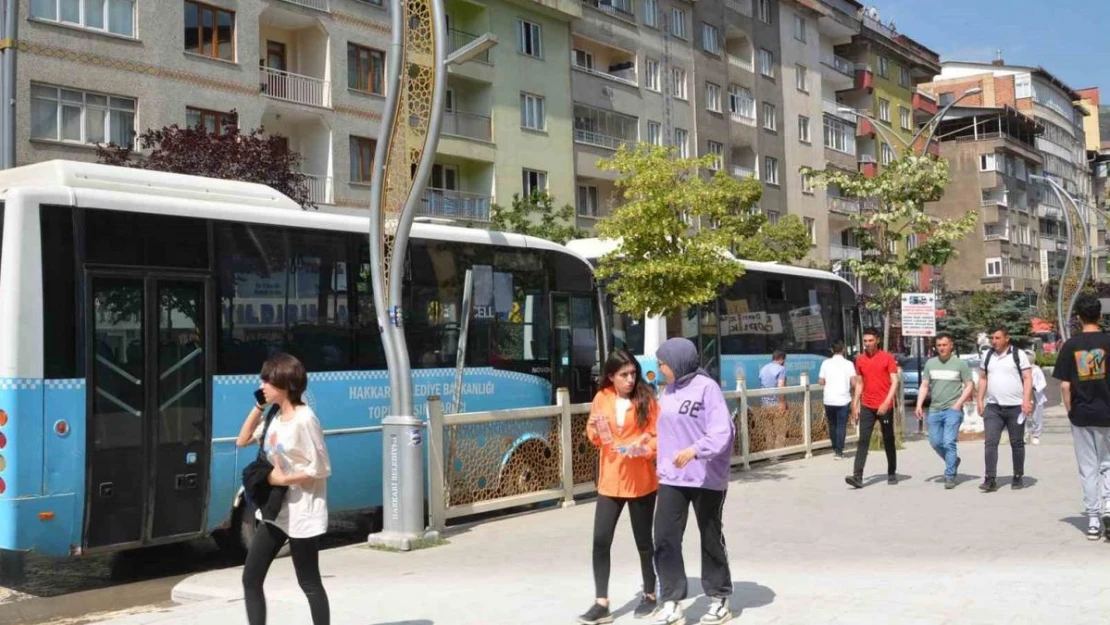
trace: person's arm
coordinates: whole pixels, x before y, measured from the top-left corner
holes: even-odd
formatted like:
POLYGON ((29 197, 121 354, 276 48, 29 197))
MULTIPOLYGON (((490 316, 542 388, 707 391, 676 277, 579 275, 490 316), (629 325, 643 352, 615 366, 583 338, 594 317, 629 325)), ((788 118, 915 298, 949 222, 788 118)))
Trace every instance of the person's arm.
POLYGON ((924 418, 924 400, 928 393, 930 380, 929 375, 929 364, 926 362, 921 378, 920 386, 919 386, 915 416, 920 420, 924 418))
MULTIPOLYGON (((722 393, 719 387, 714 384, 707 386, 703 395, 698 417, 704 419, 705 427, 705 434, 694 442, 692 446, 676 454, 674 461, 676 467, 681 468, 694 458, 708 460, 730 452, 733 431, 732 420, 722 393)), ((695 416, 692 408, 690 416, 695 416)))
POLYGON ((601 408, 601 401, 602 395, 599 391, 591 403, 590 410, 586 423, 585 434, 587 439, 595 446, 600 447, 601 444, 600 437, 595 421, 596 415, 604 414, 601 408))
MULTIPOLYGON (((777 388, 785 388, 786 386, 787 378, 785 368, 777 378, 777 388)), ((779 407, 785 409, 786 407, 786 394, 779 394, 778 401, 779 407)))
POLYGON ((897 364, 891 356, 887 368, 890 378, 890 388, 882 404, 880 405, 879 414, 886 414, 893 408, 894 402, 899 386, 899 374, 897 364))
POLYGON ((864 380, 857 364, 856 369, 855 383, 853 389, 853 395, 851 413, 851 417, 853 422, 858 420, 861 400, 864 384, 864 380))
POLYGON ((659 403, 653 399, 649 405, 649 416, 645 434, 640 438, 639 445, 645 449, 644 457, 654 460, 657 456, 658 448, 658 429, 657 431, 659 412, 659 403))
POLYGON ((984 413, 987 389, 988 373, 986 369, 980 366, 980 372, 979 385, 977 397, 977 408, 980 414, 984 413))
POLYGON ((244 447, 256 442, 256 431, 262 416, 262 406, 256 404, 249 412, 242 425, 239 433, 236 439, 236 447, 244 447))
POLYGON ((329 477, 331 473, 330 460, 324 440, 322 429, 317 418, 313 416, 309 419, 301 419, 298 425, 297 444, 307 459, 305 466, 300 470, 287 474, 281 469, 280 464, 275 464, 274 469, 271 473, 269 479, 270 484, 277 486, 291 486, 329 477))
POLYGON ((1024 414, 1031 414, 1033 409, 1032 392, 1032 371, 1028 368, 1022 371, 1023 391, 1023 401, 1022 410, 1024 414))
POLYGON ((1063 403, 1067 412, 1071 413, 1071 384, 1068 380, 1061 382, 1061 395, 1063 403))

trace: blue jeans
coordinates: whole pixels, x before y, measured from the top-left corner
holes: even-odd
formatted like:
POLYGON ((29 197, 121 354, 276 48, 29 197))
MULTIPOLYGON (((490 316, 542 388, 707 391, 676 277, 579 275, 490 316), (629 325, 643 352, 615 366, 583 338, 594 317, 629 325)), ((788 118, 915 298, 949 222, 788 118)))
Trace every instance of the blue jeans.
POLYGON ((829 431, 831 444, 835 453, 842 455, 844 451, 849 411, 849 406, 832 406, 826 405, 825 408, 826 417, 829 425, 829 431))
POLYGON ((929 413, 927 417, 928 430, 930 443, 939 456, 945 460, 945 478, 955 478, 956 472, 958 431, 963 419, 963 410, 948 409, 929 413))

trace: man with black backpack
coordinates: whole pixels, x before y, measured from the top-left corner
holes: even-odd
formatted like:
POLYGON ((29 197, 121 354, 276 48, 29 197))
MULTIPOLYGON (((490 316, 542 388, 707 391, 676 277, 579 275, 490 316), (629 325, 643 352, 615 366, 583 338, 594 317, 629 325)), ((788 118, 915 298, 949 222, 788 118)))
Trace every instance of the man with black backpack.
POLYGON ((985 478, 979 489, 987 493, 998 490, 996 475, 998 460, 998 447, 1003 429, 1008 430, 1013 461, 1013 477, 1011 488, 1015 490, 1023 488, 1024 460, 1024 415, 1033 412, 1031 365, 1024 352, 1011 345, 1009 334, 1005 328, 1000 327, 993 330, 990 338, 993 349, 987 352, 981 365, 980 380, 977 399, 977 407, 984 420, 985 432, 985 478))

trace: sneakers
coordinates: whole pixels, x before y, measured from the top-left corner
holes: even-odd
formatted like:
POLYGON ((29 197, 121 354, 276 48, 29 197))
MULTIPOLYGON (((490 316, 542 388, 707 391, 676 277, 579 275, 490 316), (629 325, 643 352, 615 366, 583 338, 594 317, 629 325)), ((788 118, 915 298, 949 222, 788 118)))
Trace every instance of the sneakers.
POLYGON ((595 602, 584 614, 578 617, 578 623, 585 625, 595 625, 613 622, 613 617, 608 607, 595 602))
POLYGON ((897 476, 892 474, 893 475, 888 475, 888 477, 887 481, 888 485, 896 485, 898 484, 898 480, 897 476))
POLYGON ((839 461, 844 459, 844 457, 843 453, 837 452, 835 452, 833 458, 835 461, 839 461))
POLYGON ((634 617, 638 619, 650 616, 655 612, 658 606, 655 599, 647 596, 646 594, 642 594, 640 601, 634 612, 634 617))
POLYGON ((711 605, 708 611, 699 621, 699 625, 720 625, 729 621, 732 617, 729 607, 727 597, 714 597, 712 601, 711 605))
POLYGON ((1110 541, 1110 501, 1104 504, 1104 511, 1102 517, 1102 525, 1106 534, 1106 538, 1110 541))
POLYGON ((656 613, 655 618, 651 621, 651 625, 686 625, 686 620, 681 606, 678 602, 670 601, 666 601, 656 613))
POLYGON ((1019 476, 1014 476, 1011 485, 1012 490, 1020 490, 1024 487, 1024 483, 1023 476, 1017 475, 1019 476))
POLYGON ((956 482, 954 478, 945 478, 945 489, 948 490, 956 488, 956 482))
POLYGON ((996 478, 985 478, 983 483, 979 487, 981 491, 986 492, 994 492, 998 490, 996 478))
POLYGON ((1033 437, 1032 438, 1031 443, 1034 445, 1040 445, 1041 443, 1040 437, 1035 436, 1033 437))
POLYGON ((862 477, 857 476, 845 476, 845 482, 854 488, 859 489, 863 487, 862 477))
POLYGON ((1095 541, 1099 540, 1102 536, 1102 528, 1098 517, 1091 517, 1089 520, 1089 525, 1086 534, 1088 540, 1095 541))

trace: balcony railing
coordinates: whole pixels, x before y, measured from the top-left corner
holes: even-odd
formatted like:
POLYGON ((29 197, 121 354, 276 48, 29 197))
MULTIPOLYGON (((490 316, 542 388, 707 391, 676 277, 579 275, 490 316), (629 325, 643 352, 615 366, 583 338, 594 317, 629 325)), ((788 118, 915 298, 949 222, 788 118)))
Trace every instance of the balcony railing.
POLYGON ((849 112, 843 112, 839 109, 845 105, 829 100, 822 100, 822 105, 824 113, 850 123, 856 123, 857 119, 853 113, 849 112))
POLYGON ((836 55, 823 55, 821 63, 851 78, 855 78, 855 67, 852 62, 836 55))
MULTIPOLYGON (((449 29, 448 34, 449 54, 455 52, 478 38, 479 36, 455 29, 449 29)), ((486 63, 490 62, 489 50, 485 50, 477 55, 472 59, 486 63)))
POLYGON ((635 67, 626 70, 622 70, 621 74, 612 73, 596 69, 583 66, 572 60, 572 67, 579 71, 632 86, 638 86, 635 76, 635 67))
POLYGON ((454 190, 427 188, 424 193, 423 201, 417 209, 417 214, 425 216, 441 217, 467 221, 490 222, 490 197, 485 195, 470 193, 454 190))
POLYGON ((317 205, 324 204, 333 204, 332 193, 332 178, 329 176, 310 174, 305 173, 306 183, 308 187, 309 197, 310 201, 317 205))
POLYGON ((588 5, 598 10, 609 14, 626 21, 635 22, 635 15, 631 10, 631 2, 628 8, 617 6, 620 2, 611 0, 582 0, 583 4, 588 5))
POLYGON ((982 198, 981 204, 983 207, 998 206, 1009 207, 1008 196, 993 196, 995 197, 982 198))
POLYGON ((754 73, 754 66, 753 62, 742 57, 731 54, 727 54, 728 58, 730 64, 749 72, 754 73))
POLYGON ((984 241, 990 242, 991 241, 1009 241, 1010 239, 1008 231, 998 232, 986 233, 984 236, 984 241))
POLYGON ((265 67, 260 67, 260 80, 263 93, 272 98, 319 107, 330 107, 330 83, 324 80, 265 67))
POLYGON ((758 124, 754 113, 750 116, 732 111, 730 114, 730 119, 735 122, 751 126, 755 126, 758 124))
POLYGON ((330 12, 329 0, 283 0, 286 2, 300 6, 309 8, 325 12, 330 12))
POLYGON ((622 145, 635 142, 635 138, 623 138, 577 128, 574 131, 574 142, 582 143, 612 150, 616 150, 622 145))
POLYGON ((845 260, 851 260, 862 261, 862 251, 860 248, 834 244, 830 244, 829 249, 829 254, 830 260, 836 261, 845 260))
POLYGON ((755 177, 756 171, 752 168, 739 165, 731 165, 731 172, 734 177, 741 178, 748 178, 755 177))
POLYGON ((859 214, 865 205, 865 201, 857 198, 848 198, 833 196, 827 197, 827 207, 830 212, 853 215, 859 214))
POLYGON ((474 139, 481 141, 490 142, 492 137, 491 132, 491 117, 458 111, 445 111, 442 120, 441 133, 474 139))

